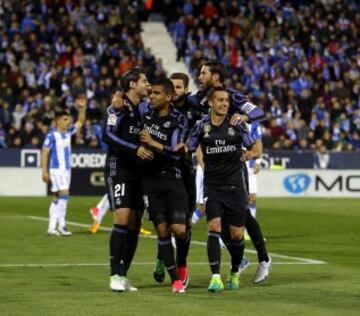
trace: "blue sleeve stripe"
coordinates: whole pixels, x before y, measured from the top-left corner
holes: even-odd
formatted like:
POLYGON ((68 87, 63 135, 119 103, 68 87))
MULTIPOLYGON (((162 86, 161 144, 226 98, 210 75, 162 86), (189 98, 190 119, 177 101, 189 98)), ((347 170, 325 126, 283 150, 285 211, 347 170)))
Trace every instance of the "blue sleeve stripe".
POLYGON ((190 151, 192 152, 196 150, 198 146, 200 133, 201 133, 202 127, 203 126, 202 122, 199 122, 195 127, 191 133, 189 137, 188 146, 190 151))
POLYGON ((246 133, 245 132, 242 136, 243 145, 247 148, 251 147, 255 142, 253 138, 252 138, 250 134, 246 133))

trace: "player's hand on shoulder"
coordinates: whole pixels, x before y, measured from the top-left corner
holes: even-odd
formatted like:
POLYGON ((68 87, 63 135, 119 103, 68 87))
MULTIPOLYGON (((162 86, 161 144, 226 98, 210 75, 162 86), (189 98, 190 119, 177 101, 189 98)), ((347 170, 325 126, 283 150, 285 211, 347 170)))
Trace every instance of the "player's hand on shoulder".
POLYGON ((230 124, 235 126, 236 125, 241 122, 247 122, 249 118, 248 117, 247 115, 244 115, 236 113, 234 114, 233 114, 230 120, 230 124))
POLYGON ((87 100, 85 96, 86 95, 80 95, 77 99, 76 97, 75 103, 76 107, 80 110, 80 109, 84 109, 86 108, 87 100))
POLYGON ((114 95, 112 99, 111 104, 116 110, 122 110, 124 107, 124 93, 121 91, 117 91, 114 95))
POLYGON ((154 157, 154 153, 150 150, 141 145, 140 145, 137 150, 137 156, 142 159, 147 160, 152 160, 154 157))

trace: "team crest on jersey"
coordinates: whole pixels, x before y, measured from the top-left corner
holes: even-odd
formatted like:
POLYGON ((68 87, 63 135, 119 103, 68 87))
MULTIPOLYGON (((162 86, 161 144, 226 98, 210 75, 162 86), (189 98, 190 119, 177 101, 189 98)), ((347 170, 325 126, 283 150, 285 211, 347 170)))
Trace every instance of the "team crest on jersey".
POLYGON ((171 124, 171 123, 172 122, 168 121, 164 123, 163 126, 165 128, 169 128, 171 124))
POLYGON ((108 116, 107 125, 111 125, 115 126, 117 121, 117 118, 115 114, 111 114, 108 116))
POLYGON ((229 127, 228 130, 228 135, 230 136, 234 136, 235 134, 235 129, 234 131, 233 127, 229 127))
POLYGON ((209 137, 209 133, 211 130, 211 126, 209 124, 205 124, 203 127, 204 135, 204 137, 209 137))

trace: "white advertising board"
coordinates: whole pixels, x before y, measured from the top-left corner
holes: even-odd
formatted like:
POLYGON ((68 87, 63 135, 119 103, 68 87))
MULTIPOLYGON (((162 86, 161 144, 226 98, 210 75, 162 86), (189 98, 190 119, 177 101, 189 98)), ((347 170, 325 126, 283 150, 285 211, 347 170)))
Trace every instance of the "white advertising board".
POLYGON ((360 198, 360 170, 327 170, 305 169, 288 169, 284 170, 262 170, 258 175, 258 195, 265 197, 345 197, 360 198))
POLYGON ((0 196, 46 196, 47 190, 46 184, 42 181, 41 176, 41 168, 28 168, 4 167, 0 169, 0 196))

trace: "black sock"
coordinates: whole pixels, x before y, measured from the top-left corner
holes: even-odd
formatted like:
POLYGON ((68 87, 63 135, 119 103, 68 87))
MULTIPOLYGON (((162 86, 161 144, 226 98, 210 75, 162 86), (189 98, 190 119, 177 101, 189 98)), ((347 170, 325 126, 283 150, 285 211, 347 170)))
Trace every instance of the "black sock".
POLYGON ((227 223, 225 219, 222 219, 222 225, 221 238, 227 249, 230 251, 231 245, 230 228, 229 224, 227 223))
POLYGON ((176 238, 176 245, 177 249, 176 251, 177 255, 176 258, 177 266, 179 267, 183 267, 187 265, 187 258, 189 251, 191 241, 191 237, 192 233, 191 227, 189 227, 187 231, 187 233, 185 239, 182 239, 176 238))
POLYGON ((127 240, 127 246, 125 258, 125 266, 126 274, 131 264, 135 254, 137 247, 139 236, 139 232, 136 230, 132 230, 128 229, 127 240))
POLYGON ((110 262, 111 276, 116 274, 121 275, 125 275, 125 262, 124 257, 127 241, 127 230, 126 226, 114 224, 110 237, 110 262))
POLYGON ((245 227, 253 243, 253 244, 257 251, 258 257, 259 262, 264 261, 268 261, 269 259, 266 247, 260 226, 257 221, 251 214, 249 209, 248 208, 247 213, 245 227))
POLYGON ((208 233, 207 248, 208 258, 210 267, 212 274, 219 274, 220 269, 221 253, 219 242, 220 234, 219 232, 209 231, 208 233))
POLYGON ((173 247, 171 243, 171 237, 169 236, 167 237, 158 237, 158 251, 162 259, 163 260, 167 270, 172 281, 180 279, 179 278, 176 269, 176 265, 174 255, 174 251, 173 247))
POLYGON ((241 261, 243 258, 244 251, 245 245, 244 239, 240 239, 242 240, 231 240, 230 244, 231 252, 229 249, 229 251, 231 255, 231 272, 236 273, 239 271, 239 268, 241 261))

